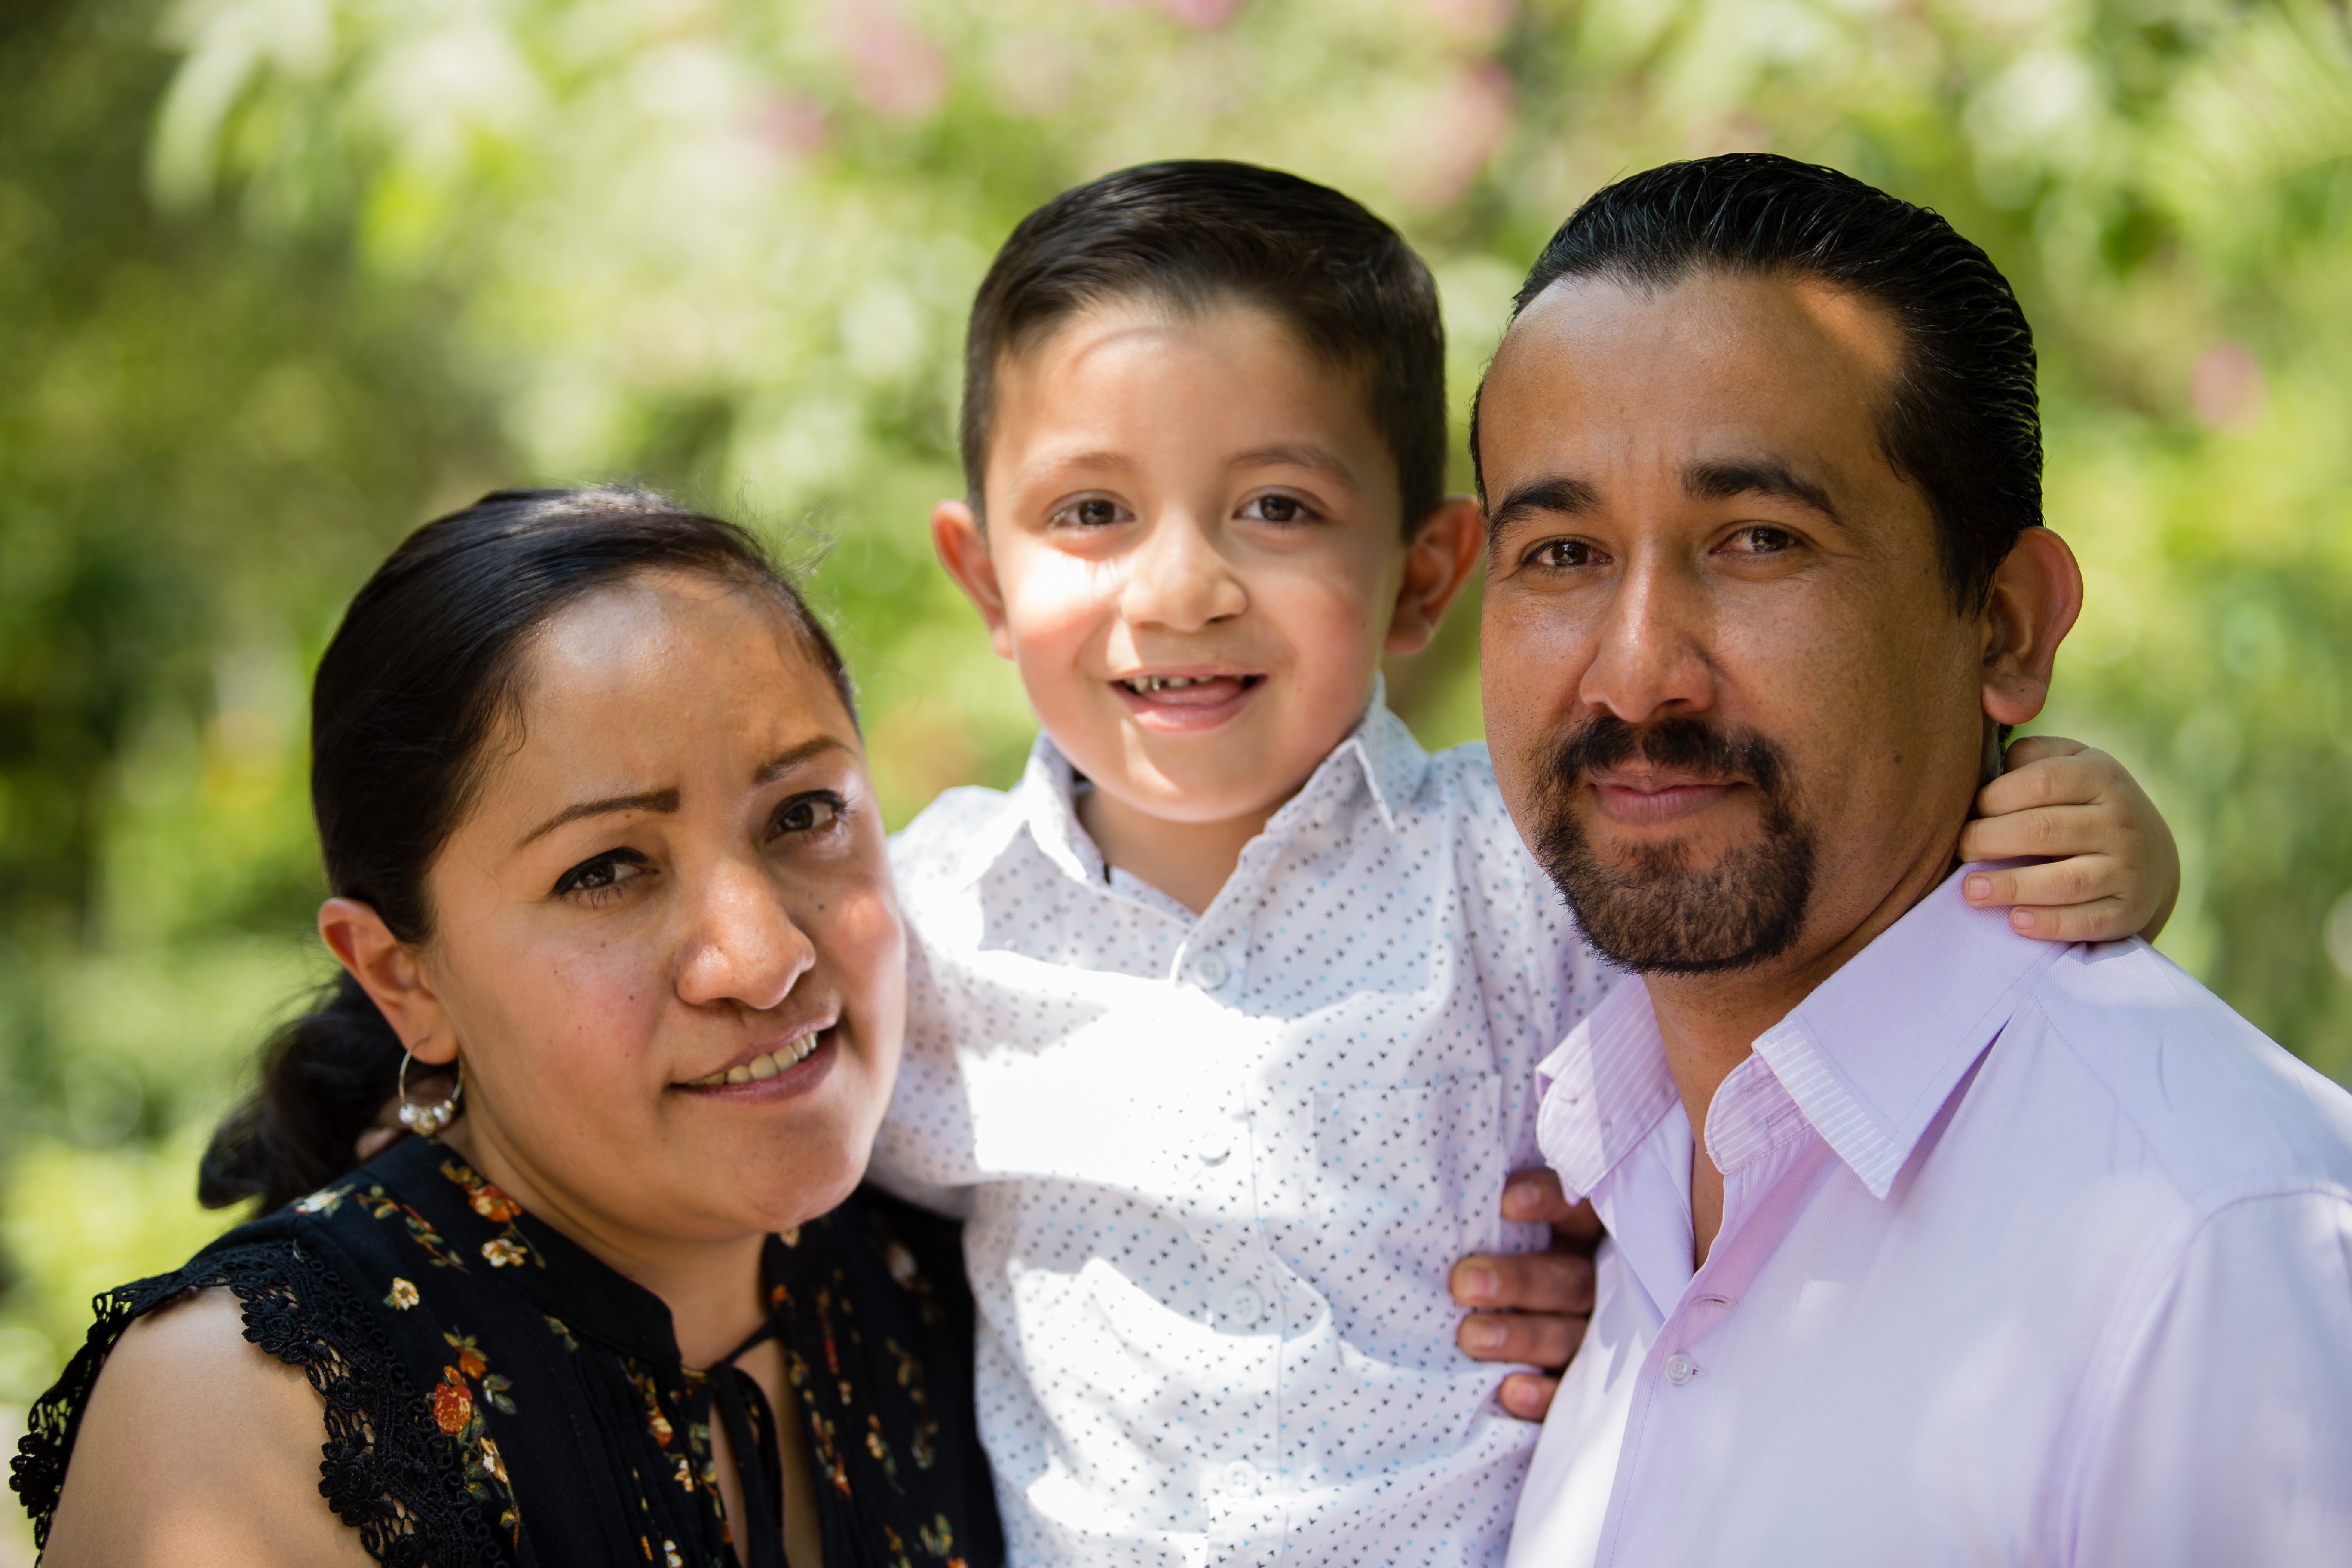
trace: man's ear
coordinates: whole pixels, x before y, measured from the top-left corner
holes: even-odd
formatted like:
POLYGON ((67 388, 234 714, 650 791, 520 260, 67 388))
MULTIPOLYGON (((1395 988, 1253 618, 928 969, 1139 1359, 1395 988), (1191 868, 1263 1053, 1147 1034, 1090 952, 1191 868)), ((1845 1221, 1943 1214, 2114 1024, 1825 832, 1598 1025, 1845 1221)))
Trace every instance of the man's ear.
POLYGON ((2057 647, 2078 618, 2084 593, 2080 569, 2066 542, 2045 527, 2025 529, 1996 572, 1983 617, 1982 705, 1986 713, 2000 724, 2019 725, 2037 716, 2046 701, 2057 647))
POLYGON ((459 1043, 439 1000, 415 953, 394 936, 375 909, 360 900, 337 896, 321 904, 318 919, 321 937, 343 966, 368 994, 405 1047, 420 1063, 441 1066, 456 1058, 459 1043))
POLYGON ((1015 657, 1003 595, 984 531, 969 503, 951 500, 938 502, 930 518, 934 548, 942 564, 983 616, 996 655, 1008 660, 1015 657))
POLYGON ((1405 569, 1384 645, 1387 653, 1402 656, 1421 652, 1433 637, 1449 605, 1465 584, 1483 556, 1484 512, 1474 498, 1458 495, 1446 498, 1417 528, 1408 550, 1405 569))

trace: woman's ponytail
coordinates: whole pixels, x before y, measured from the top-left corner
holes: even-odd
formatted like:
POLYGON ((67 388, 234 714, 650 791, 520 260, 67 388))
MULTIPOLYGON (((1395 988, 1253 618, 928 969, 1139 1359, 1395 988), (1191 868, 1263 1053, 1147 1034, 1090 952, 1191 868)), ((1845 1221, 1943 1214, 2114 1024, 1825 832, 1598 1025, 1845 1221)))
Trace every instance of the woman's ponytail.
POLYGON ((258 1087, 219 1125, 200 1163, 198 1196, 208 1207, 222 1207, 258 1197, 258 1213, 269 1213, 351 1171, 360 1163, 359 1141, 380 1121, 383 1109, 394 1096, 404 1047, 374 1003, 347 973, 322 992, 310 1011, 281 1026, 263 1048, 258 1087))

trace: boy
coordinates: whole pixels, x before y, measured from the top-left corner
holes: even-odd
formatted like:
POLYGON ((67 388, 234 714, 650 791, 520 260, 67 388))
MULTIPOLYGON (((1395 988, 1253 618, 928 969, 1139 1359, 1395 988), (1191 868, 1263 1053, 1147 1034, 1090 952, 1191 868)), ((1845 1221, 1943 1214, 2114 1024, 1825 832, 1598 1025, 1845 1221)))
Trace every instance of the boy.
MULTIPOLYGON (((968 498, 934 514, 938 550, 1020 671, 1045 732, 1013 792, 950 791, 898 837, 893 849, 914 951, 907 1064, 874 1167, 885 1185, 967 1216, 966 1250, 981 1315, 979 1407, 1016 1563, 1499 1563, 1535 1429, 1497 1406, 1497 1375, 1458 1351, 1446 1270, 1463 1252, 1524 1252, 1545 1245, 1543 1228, 1498 1217, 1506 1173, 1535 1164, 1533 1069, 1608 986, 1507 820, 1481 747, 1426 755, 1381 702, 1379 658, 1420 650, 1479 558, 1483 523, 1473 501, 1446 496, 1443 336, 1429 274, 1392 230, 1337 192, 1243 164, 1173 163, 1126 171, 1063 195, 1014 231, 974 303, 963 419, 968 498)), ((2083 849, 2126 838, 2130 812, 2107 807, 2083 849)), ((2094 763, 2041 765, 2081 787, 2094 763)))

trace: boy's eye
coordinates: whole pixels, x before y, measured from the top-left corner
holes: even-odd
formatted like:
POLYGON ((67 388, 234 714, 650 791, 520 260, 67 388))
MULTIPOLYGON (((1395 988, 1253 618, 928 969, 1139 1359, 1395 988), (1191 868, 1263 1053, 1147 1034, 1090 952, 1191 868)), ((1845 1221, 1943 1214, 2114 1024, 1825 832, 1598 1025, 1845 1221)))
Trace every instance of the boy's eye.
POLYGON ((1307 504, 1297 497, 1280 493, 1269 493, 1253 499, 1243 507, 1241 514, 1244 518, 1280 524, 1309 521, 1316 515, 1307 504))
POLYGON ((1055 512, 1050 520, 1054 523, 1087 529, 1107 527, 1133 520, 1133 514, 1114 501, 1104 498, 1088 498, 1067 504, 1055 512))
POLYGON ((847 810, 847 802, 833 792, 820 791, 793 797, 782 805, 772 820, 775 836, 814 834, 834 826, 843 819, 847 810))
POLYGON ((551 892, 557 896, 584 895, 587 902, 597 903, 617 893, 624 886, 651 875, 651 868, 645 857, 634 850, 607 851, 574 866, 559 878, 551 892))

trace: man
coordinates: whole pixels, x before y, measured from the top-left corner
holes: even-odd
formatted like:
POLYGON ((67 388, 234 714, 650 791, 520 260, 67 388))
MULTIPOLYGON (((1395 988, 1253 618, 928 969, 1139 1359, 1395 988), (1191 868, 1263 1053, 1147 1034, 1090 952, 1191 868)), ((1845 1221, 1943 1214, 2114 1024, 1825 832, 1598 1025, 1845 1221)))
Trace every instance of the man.
POLYGON ((1474 437, 1491 518, 1483 637, 1487 734, 1512 816, 1601 951, 1646 982, 1620 987, 1546 1064, 1541 1140, 1570 1197, 1590 1196, 1609 1226, 1591 1331, 1560 1388, 1522 1496, 1514 1564, 2352 1563, 2352 1098, 2291 1058, 2140 941, 2053 949, 1965 902, 1954 847, 2000 731, 2038 713, 2082 590, 2071 552, 2040 523, 2040 445, 2031 331, 1999 271, 1939 218, 1832 172, 1756 154, 1651 170, 1599 194, 1561 228, 1532 272, 1483 391, 1474 437))

